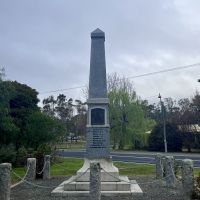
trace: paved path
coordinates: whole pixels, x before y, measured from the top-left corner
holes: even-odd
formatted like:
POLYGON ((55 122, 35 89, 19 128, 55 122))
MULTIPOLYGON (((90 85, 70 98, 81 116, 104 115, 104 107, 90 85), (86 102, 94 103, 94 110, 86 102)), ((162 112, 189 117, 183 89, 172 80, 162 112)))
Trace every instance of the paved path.
MULTIPOLYGON (((154 152, 122 152, 118 151, 120 152, 111 152, 111 154, 113 161, 129 162, 144 163, 154 164, 154 158, 156 153, 154 152)), ((175 159, 180 160, 187 159, 192 159, 194 162, 194 167, 200 167, 200 154, 174 153, 167 153, 167 155, 171 155, 175 157, 175 159)), ((84 158, 85 151, 83 150, 60 150, 59 153, 61 156, 68 157, 80 158, 84 158)))

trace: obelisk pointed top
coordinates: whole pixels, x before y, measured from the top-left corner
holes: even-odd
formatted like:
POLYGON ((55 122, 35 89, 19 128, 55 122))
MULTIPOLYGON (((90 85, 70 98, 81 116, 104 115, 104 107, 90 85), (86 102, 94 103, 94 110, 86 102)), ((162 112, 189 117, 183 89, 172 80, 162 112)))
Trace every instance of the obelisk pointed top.
POLYGON ((94 30, 91 34, 91 38, 105 38, 105 33, 101 30, 98 28, 94 30))

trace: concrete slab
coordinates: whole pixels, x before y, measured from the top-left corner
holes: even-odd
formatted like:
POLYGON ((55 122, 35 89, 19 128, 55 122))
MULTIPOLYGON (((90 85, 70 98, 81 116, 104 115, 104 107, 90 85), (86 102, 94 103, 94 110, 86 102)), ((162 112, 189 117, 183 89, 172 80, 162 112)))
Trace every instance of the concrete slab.
MULTIPOLYGON (((126 182, 121 181, 119 182, 102 182, 102 190, 101 192, 102 196, 116 196, 120 195, 127 196, 134 195, 132 196, 139 195, 143 195, 143 193, 141 189, 135 180, 131 180, 130 182, 127 176, 120 176, 120 179, 126 181, 126 182)), ((66 197, 74 197, 89 196, 89 182, 69 182, 70 178, 68 181, 65 181, 52 191, 51 195, 53 196, 66 197), (71 190, 72 188, 74 189, 75 187, 75 190, 71 190)))

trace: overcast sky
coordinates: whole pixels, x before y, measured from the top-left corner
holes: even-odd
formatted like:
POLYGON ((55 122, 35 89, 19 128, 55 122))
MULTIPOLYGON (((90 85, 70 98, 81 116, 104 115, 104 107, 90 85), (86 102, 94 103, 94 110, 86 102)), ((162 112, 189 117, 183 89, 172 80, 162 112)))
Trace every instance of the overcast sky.
MULTIPOLYGON (((89 77, 90 43, 90 33, 98 27, 104 31, 106 36, 106 51, 107 73, 117 73, 121 76, 129 77, 175 67, 188 65, 200 62, 200 0, 82 0, 0 0, 0 66, 5 67, 7 79, 24 83, 37 90, 41 99, 55 93, 42 94, 42 92, 79 86, 87 84, 89 77)), ((169 97, 178 98, 189 97, 194 94, 196 90, 200 90, 200 83, 197 83, 197 79, 200 78, 200 65, 182 70, 165 73, 132 79, 136 91, 142 98, 146 98, 151 102, 158 101, 157 95, 160 92, 163 97, 169 97)), ((62 91, 69 98, 82 98, 82 94, 81 89, 62 91)))

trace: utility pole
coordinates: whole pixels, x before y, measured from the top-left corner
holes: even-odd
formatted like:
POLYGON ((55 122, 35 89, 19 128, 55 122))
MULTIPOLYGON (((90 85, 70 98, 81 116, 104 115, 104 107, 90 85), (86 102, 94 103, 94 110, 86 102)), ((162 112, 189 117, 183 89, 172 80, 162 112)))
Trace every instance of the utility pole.
POLYGON ((161 109, 162 116, 163 122, 163 128, 164 142, 165 153, 167 153, 167 146, 166 131, 166 124, 165 113, 165 109, 163 101, 162 103, 160 92, 158 98, 160 99, 161 109))

